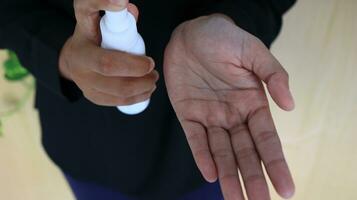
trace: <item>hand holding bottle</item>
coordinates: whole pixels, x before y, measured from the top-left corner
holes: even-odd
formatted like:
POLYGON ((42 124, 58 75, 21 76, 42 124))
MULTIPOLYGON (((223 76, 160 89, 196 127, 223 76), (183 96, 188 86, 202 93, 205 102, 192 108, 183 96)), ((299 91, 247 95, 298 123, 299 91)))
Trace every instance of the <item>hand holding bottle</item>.
POLYGON ((74 4, 77 23, 74 33, 67 41, 62 49, 59 60, 59 70, 64 77, 75 82, 82 91, 85 97, 92 102, 98 105, 108 106, 129 105, 144 101, 150 98, 151 94, 154 92, 159 75, 154 69, 154 61, 150 58, 146 56, 135 55, 121 51, 104 49, 100 47, 101 39, 101 35, 99 31, 99 10, 119 11, 127 7, 129 11, 137 18, 138 12, 135 6, 132 4, 127 5, 127 1, 123 0, 112 1, 82 0, 75 0, 74 4))
MULTIPOLYGON (((108 49, 117 50, 138 55, 145 55, 145 44, 143 39, 139 33, 138 33, 135 16, 129 12, 127 8, 120 11, 106 11, 104 16, 101 18, 100 25, 102 40, 101 47, 108 49)), ((122 112, 129 115, 133 115, 138 114, 142 112, 148 107, 150 100, 148 99, 145 101, 133 104, 129 104, 124 106, 118 106, 117 108, 122 112)))

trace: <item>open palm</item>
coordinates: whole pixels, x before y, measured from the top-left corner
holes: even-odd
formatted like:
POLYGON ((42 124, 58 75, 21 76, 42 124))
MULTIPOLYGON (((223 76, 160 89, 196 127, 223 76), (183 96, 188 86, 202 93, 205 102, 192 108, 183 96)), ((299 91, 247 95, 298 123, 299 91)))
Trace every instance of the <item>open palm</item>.
POLYGON ((294 191, 294 185, 282 151, 280 141, 275 128, 262 82, 266 83, 270 94, 276 103, 285 110, 291 110, 294 106, 293 100, 288 87, 288 77, 286 72, 265 46, 258 39, 236 26, 227 16, 217 15, 202 17, 184 23, 175 30, 165 52, 164 66, 165 70, 165 78, 170 99, 180 122, 184 130, 195 160, 204 177, 211 182, 219 179, 225 199, 244 199, 237 168, 241 173, 246 191, 249 199, 269 199, 269 193, 261 163, 262 161, 271 181, 279 194, 283 197, 291 197, 294 191))

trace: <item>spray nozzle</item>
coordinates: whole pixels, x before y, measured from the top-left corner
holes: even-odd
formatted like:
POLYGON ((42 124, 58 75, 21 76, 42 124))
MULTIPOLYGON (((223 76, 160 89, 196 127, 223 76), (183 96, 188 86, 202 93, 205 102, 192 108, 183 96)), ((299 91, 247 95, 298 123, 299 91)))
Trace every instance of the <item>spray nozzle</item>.
POLYGON ((103 16, 104 18, 105 24, 109 31, 110 30, 112 32, 116 32, 116 33, 124 31, 130 26, 130 14, 127 9, 126 7, 124 10, 118 11, 106 11, 105 15, 103 16))

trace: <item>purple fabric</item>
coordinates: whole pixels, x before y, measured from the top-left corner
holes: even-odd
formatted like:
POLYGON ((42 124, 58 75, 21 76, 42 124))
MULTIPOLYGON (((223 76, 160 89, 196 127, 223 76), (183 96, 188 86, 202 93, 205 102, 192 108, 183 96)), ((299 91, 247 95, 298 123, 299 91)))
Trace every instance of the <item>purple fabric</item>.
MULTIPOLYGON (((136 200, 138 199, 128 197, 120 193, 105 187, 100 186, 93 183, 84 182, 73 178, 66 174, 64 174, 77 200, 99 200, 97 199, 104 200, 136 200)), ((216 182, 211 184, 208 183, 196 190, 192 192, 185 195, 177 200, 223 200, 223 197, 220 188, 219 184, 220 183, 216 182)))

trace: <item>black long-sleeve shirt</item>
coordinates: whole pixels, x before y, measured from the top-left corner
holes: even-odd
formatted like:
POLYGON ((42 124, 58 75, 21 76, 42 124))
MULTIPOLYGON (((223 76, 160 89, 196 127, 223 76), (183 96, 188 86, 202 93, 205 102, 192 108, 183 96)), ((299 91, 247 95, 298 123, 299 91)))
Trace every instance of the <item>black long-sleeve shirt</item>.
MULTIPOLYGON (((75 25, 73 6, 73 0, 2 0, 0 4, 0 48, 5 48, 13 50, 17 53, 23 65, 30 70, 37 80, 36 106, 39 111, 42 128, 42 141, 45 149, 49 156, 63 171, 80 180, 91 181, 107 186, 126 194, 149 199, 172 199, 187 192, 191 191, 205 183, 195 164, 183 132, 171 106, 166 91, 163 77, 158 83, 158 88, 151 98, 151 103, 148 109, 139 115, 131 116, 125 115, 117 111, 116 107, 102 107, 92 104, 82 96, 80 91, 73 82, 65 80, 59 76, 58 65, 59 52, 66 40, 73 32, 75 25)), ((228 15, 242 28, 258 37, 268 46, 276 38, 281 26, 281 16, 294 2, 294 0, 165 0, 147 1, 133 0, 140 10, 139 30, 146 43, 147 49, 147 54, 155 59, 158 71, 162 74, 162 64, 163 52, 173 29, 183 21, 207 14, 220 13, 228 15)))

